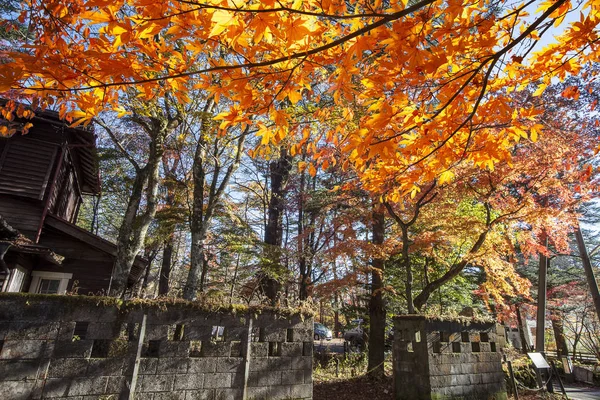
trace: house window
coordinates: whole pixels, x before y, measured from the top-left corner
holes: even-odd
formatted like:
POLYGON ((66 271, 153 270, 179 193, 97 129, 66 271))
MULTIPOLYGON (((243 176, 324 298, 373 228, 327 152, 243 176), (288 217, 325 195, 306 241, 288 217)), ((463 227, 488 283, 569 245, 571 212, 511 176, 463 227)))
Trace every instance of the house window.
POLYGON ((23 284, 26 274, 26 270, 18 265, 11 270, 9 275, 3 275, 0 278, 0 287, 1 291, 10 292, 21 292, 23 284))
POLYGON ((57 280, 51 279, 40 279, 39 287, 38 288, 37 293, 44 294, 58 294, 59 287, 61 282, 58 278, 57 280))
POLYGON ((44 271, 33 271, 31 275, 32 278, 29 290, 30 293, 49 294, 65 294, 68 286, 69 281, 72 277, 72 273, 63 273, 44 271))

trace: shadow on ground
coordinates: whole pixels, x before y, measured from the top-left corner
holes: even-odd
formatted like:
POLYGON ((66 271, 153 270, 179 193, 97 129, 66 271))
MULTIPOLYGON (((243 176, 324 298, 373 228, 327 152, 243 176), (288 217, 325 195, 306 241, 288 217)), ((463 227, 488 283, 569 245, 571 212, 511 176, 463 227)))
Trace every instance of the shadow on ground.
POLYGON ((315 382, 313 392, 313 400, 388 400, 393 399, 393 380, 390 375, 380 379, 371 379, 364 376, 355 378, 335 381, 315 382))

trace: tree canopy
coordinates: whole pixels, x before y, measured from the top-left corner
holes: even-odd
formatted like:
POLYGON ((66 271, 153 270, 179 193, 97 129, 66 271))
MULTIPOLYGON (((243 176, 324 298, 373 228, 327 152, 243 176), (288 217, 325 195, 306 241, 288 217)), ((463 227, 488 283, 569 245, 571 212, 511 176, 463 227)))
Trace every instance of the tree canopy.
MULTIPOLYGON (((594 1, 530 1, 520 4, 507 1, 426 0, 420 1, 299 1, 171 0, 158 4, 148 1, 60 0, 28 2, 19 20, 27 22, 33 39, 23 44, 24 51, 4 53, 0 71, 0 92, 37 97, 44 106, 52 104, 76 123, 87 123, 102 110, 111 109, 122 115, 126 113, 119 100, 131 86, 143 100, 169 93, 182 102, 188 101, 188 88, 202 89, 217 99, 227 98, 231 107, 217 116, 222 130, 234 125, 252 124, 262 139, 256 154, 271 155, 273 145, 294 145, 312 125, 320 128, 312 143, 327 141, 343 150, 347 164, 356 167, 366 190, 398 200, 403 195, 415 196, 427 182, 452 180, 457 162, 467 160, 484 169, 493 170, 496 163, 510 159, 513 144, 526 137, 535 142, 544 129, 538 120, 540 109, 529 105, 528 98, 539 95, 555 78, 563 79, 598 59, 598 24, 600 20, 600 5, 594 1), (536 44, 571 13, 579 13, 559 37, 540 49, 536 44)), ((315 145, 307 149, 316 156, 309 170, 331 163, 315 145)), ((563 94, 574 98, 582 88, 568 86, 563 94)))

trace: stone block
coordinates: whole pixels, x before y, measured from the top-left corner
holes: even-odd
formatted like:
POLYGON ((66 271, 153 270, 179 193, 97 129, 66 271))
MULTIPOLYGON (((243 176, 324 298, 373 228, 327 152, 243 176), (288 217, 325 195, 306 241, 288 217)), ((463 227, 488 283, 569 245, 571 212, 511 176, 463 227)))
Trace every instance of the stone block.
POLYGON ((308 357, 302 356, 304 357, 296 357, 291 359, 291 369, 295 369, 312 370, 312 361, 313 361, 312 357, 308 357))
POLYGON ((313 394, 312 387, 313 389, 312 384, 306 384, 302 385, 297 385, 291 386, 290 397, 293 398, 297 399, 298 398, 302 398, 307 399, 312 398, 313 394))
POLYGON ((106 390, 108 379, 107 377, 83 377, 81 378, 74 378, 71 382, 71 384, 68 392, 69 396, 90 395, 104 394, 106 390))
POLYGON ((225 389, 216 389, 215 392, 215 400, 238 400, 242 399, 242 389, 240 388, 229 388, 225 389))
POLYGON ((66 397, 70 384, 70 380, 62 378, 52 378, 46 380, 43 387, 42 394, 42 398, 66 397))
POLYGON ((57 340, 62 341, 72 341, 73 339, 73 333, 75 328, 76 322, 61 322, 58 333, 57 340))
POLYGON ((287 329, 280 327, 271 327, 267 326, 267 327, 262 328, 261 341, 270 342, 285 342, 287 337, 287 329))
POLYGON ((86 339, 90 339, 111 340, 116 339, 119 337, 121 329, 121 324, 114 322, 93 322, 89 324, 87 332, 86 339))
POLYGON ((140 392, 158 392, 171 391, 173 388, 175 376, 173 375, 143 375, 140 387, 140 392))
POLYGON ((54 340, 58 337, 59 323, 57 322, 35 321, 14 321, 10 323, 5 339, 8 340, 54 340))
POLYGON ((67 358, 61 359, 53 359, 50 364, 48 372, 48 377, 53 378, 76 377, 85 375, 86 373, 89 362, 87 359, 67 358))
MULTIPOLYGON (((188 341, 160 341, 160 358, 181 357, 185 358, 189 356, 189 349, 190 345, 188 341)), ((204 348, 204 342, 202 347, 204 348)))
POLYGON ((228 388, 232 386, 232 374, 228 373, 208 373, 204 375, 204 388, 228 388))
POLYGON ((305 383, 304 372, 303 370, 292 370, 288 371, 282 371, 281 374, 281 384, 286 385, 292 385, 301 384, 305 383))
POLYGON ((303 343, 299 342, 293 342, 289 343, 282 343, 280 344, 281 348, 281 356, 288 357, 301 357, 303 354, 303 343))
POLYGON ((123 373, 123 369, 124 361, 119 358, 107 358, 105 359, 91 359, 90 358, 86 375, 91 376, 119 376, 123 373))
POLYGON ((312 357, 313 355, 313 348, 314 350, 313 342, 311 341, 309 342, 303 342, 303 350, 302 355, 304 356, 308 356, 312 357))
POLYGON ((218 358, 216 361, 216 372, 240 373, 244 372, 243 371, 244 365, 244 359, 237 357, 233 358, 229 357, 227 358, 218 358))
POLYGON ((17 360, 0 360, 0 381, 12 381, 32 379, 36 379, 38 374, 39 361, 35 360, 23 360, 25 361, 17 360))
POLYGON ((241 357, 245 357, 246 353, 246 348, 242 341, 231 341, 230 357, 235 357, 233 358, 241 357))
POLYGON ((250 367, 250 372, 260 372, 269 371, 269 358, 265 357, 260 357, 262 358, 253 358, 251 359, 249 369, 250 367))
POLYGON ((293 328, 292 331, 292 341, 295 342, 310 342, 314 339, 312 326, 311 328, 293 328))
MULTIPOLYGON (((269 370, 276 370, 280 371, 293 369, 292 366, 292 360, 296 359, 298 358, 282 357, 269 357, 267 362, 269 370)), ((310 357, 300 357, 306 359, 310 357)))
POLYGON ((312 370, 304 370, 304 383, 308 383, 312 384, 313 382, 313 377, 312 370))
POLYGON ((211 338, 212 326, 202 326, 186 325, 184 331, 184 339, 191 341, 191 340, 198 341, 196 340, 203 341, 210 341, 211 338))
POLYGON ((282 373, 279 371, 265 371, 263 372, 252 372, 250 373, 248 385, 255 387, 260 386, 264 386, 281 385, 282 381, 282 373))
POLYGON ((203 389, 204 385, 204 374, 187 374, 185 375, 175 375, 174 390, 199 389, 203 389))
MULTIPOLYGON (((154 394, 152 393, 136 393, 134 396, 134 400, 153 400, 154 396, 154 394)), ((125 397, 121 400, 123 400, 127 399, 127 397, 125 397)), ((98 399, 93 399, 96 400, 98 399)))
POLYGON ((158 367, 157 372, 161 374, 184 374, 187 372, 188 364, 188 358, 160 358, 158 362, 158 367))
POLYGON ((240 341, 244 340, 247 336, 248 332, 248 328, 245 326, 233 326, 229 327, 228 325, 225 330, 225 334, 226 340, 231 341, 240 341))
POLYGON ((153 399, 154 400, 185 400, 186 395, 186 391, 171 391, 173 392, 169 392, 155 393, 153 399))
POLYGON ((260 386, 262 387, 248 387, 247 390, 247 396, 249 399, 256 400, 270 400, 269 393, 269 387, 265 386, 260 386))
MULTIPOLYGON (((119 311, 116 307, 104 306, 90 307, 82 306, 73 307, 71 314, 69 316, 71 321, 93 321, 94 323, 111 322, 118 321, 119 311)), ((88 333, 91 327, 91 322, 88 328, 88 333)))
POLYGON ((93 345, 93 340, 79 340, 73 341, 71 338, 70 340, 60 341, 56 341, 54 346, 53 357, 58 358, 86 358, 90 357, 93 345))
POLYGON ((51 343, 43 340, 5 340, 0 355, 0 359, 34 359, 44 357, 47 353, 49 348, 53 347, 51 343))
POLYGON ((285 386, 279 385, 281 386, 269 386, 268 393, 268 398, 273 400, 277 399, 278 400, 287 399, 291 398, 292 388, 292 386, 285 385, 285 386))
POLYGON ((202 348, 201 352, 204 357, 229 357, 231 353, 231 342, 216 342, 208 341, 202 343, 202 348))
MULTIPOLYGON (((156 374, 158 370, 158 359, 156 358, 144 358, 140 359, 140 364, 138 372, 141 376, 142 375, 156 374)), ((133 367, 133 363, 132 362, 131 367, 133 367)))
POLYGON ((2 398, 13 400, 27 400, 31 399, 31 394, 34 388, 34 381, 0 381, 0 393, 2 394, 2 398))
MULTIPOLYGON (((185 400, 215 400, 215 390, 213 389, 205 389, 201 390, 190 390, 186 391, 186 395, 185 400)), ((237 399, 241 399, 241 396, 240 398, 237 399)))
MULTIPOLYGON (((156 324, 152 325, 147 325, 145 335, 145 340, 167 340, 168 336, 169 325, 161 325, 156 324)), ((187 325, 184 329, 184 335, 188 328, 187 325)))
POLYGON ((117 394, 124 393, 127 388, 128 378, 121 376, 109 376, 105 392, 107 394, 117 394))
POLYGON ((252 342, 250 348, 250 353, 252 358, 259 357, 267 357, 269 352, 268 343, 264 342, 252 342))
POLYGON ((199 357, 201 358, 190 358, 188 361, 189 368, 188 369, 188 374, 197 374, 212 373, 216 371, 216 366, 217 364, 213 358, 205 358, 199 357))
POLYGON ((430 383, 432 388, 435 387, 435 388, 446 387, 451 386, 452 378, 452 376, 448 375, 444 375, 440 376, 431 376, 430 379, 430 383))

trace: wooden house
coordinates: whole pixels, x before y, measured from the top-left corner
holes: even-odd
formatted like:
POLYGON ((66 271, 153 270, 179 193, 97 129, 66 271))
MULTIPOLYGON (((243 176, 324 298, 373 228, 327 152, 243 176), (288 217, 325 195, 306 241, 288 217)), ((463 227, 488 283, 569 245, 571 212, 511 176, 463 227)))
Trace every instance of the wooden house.
MULTIPOLYGON (((60 120, 57 113, 50 111, 38 111, 32 121, 34 125, 25 136, 19 132, 8 138, 0 138, 0 216, 4 221, 4 230, 0 228, 0 254, 8 270, 0 268, 0 291, 62 294, 75 290, 80 294, 102 294, 109 290, 116 252, 116 245, 77 226, 76 222, 83 195, 98 195, 100 191, 100 182, 94 133, 92 129, 81 127, 72 128, 60 120)), ((129 284, 135 284, 145 267, 144 259, 138 258, 133 266, 129 284)))

